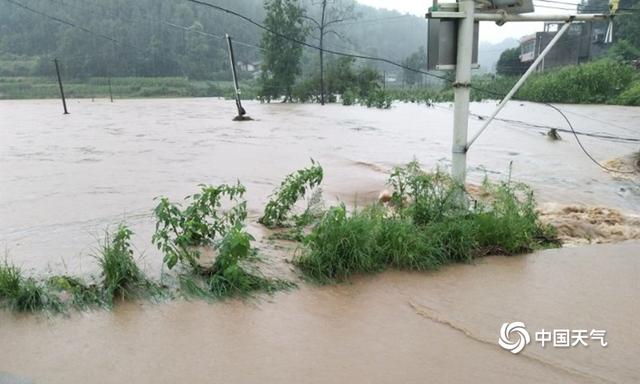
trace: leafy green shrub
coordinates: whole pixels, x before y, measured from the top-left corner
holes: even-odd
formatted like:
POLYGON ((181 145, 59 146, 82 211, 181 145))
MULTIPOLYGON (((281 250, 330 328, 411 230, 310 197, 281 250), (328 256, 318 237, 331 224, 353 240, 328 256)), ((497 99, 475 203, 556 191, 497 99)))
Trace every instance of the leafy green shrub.
POLYGON ((629 84, 633 80, 634 70, 629 65, 605 59, 589 63, 561 68, 559 70, 534 76, 518 93, 518 98, 534 101, 545 102, 588 103, 603 103, 612 102, 629 84))
POLYGON ((323 170, 321 166, 312 160, 312 165, 307 168, 299 170, 287 176, 273 195, 265 207, 264 214, 259 220, 260 223, 268 227, 286 226, 289 219, 289 215, 296 202, 305 196, 306 192, 316 187, 322 182, 323 176, 323 170))
POLYGON ((215 263, 207 275, 199 274, 179 275, 180 289, 188 296, 206 299, 216 299, 234 296, 245 296, 257 291, 272 293, 278 290, 290 288, 295 284, 283 280, 267 278, 256 270, 248 270, 248 261, 254 253, 250 243, 255 239, 244 230, 246 229, 239 224, 229 230, 223 238, 217 242, 216 246, 218 253, 215 263))
POLYGON ((344 205, 329 209, 305 239, 305 249, 294 261, 308 277, 321 282, 328 282, 347 278, 355 273, 368 273, 380 271, 389 267, 414 270, 431 270, 450 263, 467 262, 476 257, 488 254, 515 254, 546 246, 558 244, 554 230, 541 224, 538 218, 532 193, 522 186, 484 184, 490 196, 487 202, 478 202, 469 208, 451 197, 461 188, 446 175, 438 171, 432 174, 422 171, 416 161, 404 167, 395 169, 389 182, 395 190, 391 200, 391 207, 384 207, 377 204, 349 214, 344 205))
POLYGON ((456 200, 456 193, 463 188, 454 182, 451 177, 438 169, 433 173, 428 173, 422 170, 418 162, 414 160, 403 167, 397 167, 393 170, 388 183, 393 188, 392 200, 397 207, 401 208, 400 212, 411 217, 414 222, 420 226, 441 219, 446 215, 457 214, 461 208, 456 200))
POLYGON ((240 295, 245 295, 253 291, 259 290, 264 292, 271 293, 277 290, 289 287, 290 283, 280 280, 266 278, 257 272, 249 272, 242 265, 249 257, 252 253, 251 242, 255 239, 239 225, 230 230, 222 240, 217 248, 219 253, 214 266, 214 272, 209 279, 208 286, 211 293, 216 297, 222 297, 240 295))
POLYGON ((632 84, 629 88, 619 95, 616 101, 617 104, 627 105, 634 106, 640 106, 640 81, 639 81, 632 84))
POLYGON ((368 107, 375 107, 381 109, 387 109, 391 108, 392 103, 393 99, 391 95, 386 93, 384 90, 376 89, 362 96, 361 102, 368 107))
POLYGON ((185 198, 190 204, 183 210, 179 205, 173 204, 166 198, 160 198, 160 202, 154 211, 156 219, 156 230, 151 240, 165 254, 164 261, 170 270, 179 262, 187 264, 194 269, 200 269, 198 264, 199 252, 191 247, 213 244, 215 238, 224 236, 228 230, 237 224, 243 222, 246 217, 246 201, 240 201, 246 190, 239 182, 236 186, 225 185, 211 186, 201 185, 201 193, 185 198), (224 197, 233 204, 231 208, 224 210, 222 201, 224 197))
POLYGON ((356 103, 356 96, 354 92, 350 89, 346 89, 342 95, 342 104, 345 106, 350 106, 356 103))

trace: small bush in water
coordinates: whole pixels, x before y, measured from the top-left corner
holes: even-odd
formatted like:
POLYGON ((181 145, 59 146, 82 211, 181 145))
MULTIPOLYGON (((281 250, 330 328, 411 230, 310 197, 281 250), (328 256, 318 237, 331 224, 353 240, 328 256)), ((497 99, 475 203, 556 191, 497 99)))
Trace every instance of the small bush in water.
POLYGON ((288 220, 290 219, 289 214, 297 201, 304 197, 307 191, 317 187, 323 181, 323 168, 312 160, 312 166, 304 169, 299 170, 287 176, 273 195, 265 207, 264 215, 258 221, 266 226, 271 228, 286 225, 288 220))
POLYGON ((507 184, 495 185, 484 183, 490 197, 485 203, 477 202, 473 208, 467 208, 456 203, 452 197, 459 186, 443 173, 427 174, 414 162, 405 167, 396 169, 390 179, 390 184, 394 187, 393 208, 384 207, 377 204, 349 214, 344 205, 330 209, 305 239, 306 248, 294 261, 306 275, 321 282, 345 279, 355 273, 376 272, 389 267, 414 270, 431 270, 450 263, 468 261, 476 257, 488 254, 517 254, 556 243, 555 233, 552 228, 542 225, 535 210, 533 195, 526 187, 507 184))
POLYGON ((221 298, 233 296, 244 296, 256 291, 271 293, 277 290, 289 288, 294 285, 289 282, 265 277, 257 270, 252 271, 248 270, 248 258, 254 253, 250 243, 255 239, 240 225, 236 225, 228 231, 222 240, 216 245, 218 256, 208 275, 183 275, 179 277, 182 291, 189 296, 204 298, 221 298))
POLYGON ((216 239, 224 236, 230 228, 244 221, 246 217, 246 201, 241 201, 246 189, 239 183, 233 186, 226 185, 214 186, 202 185, 200 193, 186 198, 189 204, 184 210, 178 205, 171 203, 168 199, 163 197, 154 211, 156 219, 156 230, 151 241, 165 254, 164 261, 171 270, 179 261, 196 270, 200 268, 197 262, 200 254, 191 247, 213 244, 216 239), (233 205, 225 210, 223 206, 223 197, 233 205))

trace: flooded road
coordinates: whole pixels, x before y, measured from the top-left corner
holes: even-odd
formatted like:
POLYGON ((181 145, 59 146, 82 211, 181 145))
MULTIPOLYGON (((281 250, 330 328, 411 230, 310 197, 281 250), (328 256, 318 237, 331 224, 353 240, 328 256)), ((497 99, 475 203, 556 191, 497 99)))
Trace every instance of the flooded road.
MULTIPOLYGON (((214 304, 178 301, 159 304, 140 303, 119 305, 113 312, 73 313, 70 318, 48 318, 0 313, 0 382, 85 383, 147 382, 314 383, 340 382, 401 383, 447 382, 466 383, 489 382, 640 383, 638 359, 640 352, 640 241, 623 243, 551 250, 514 258, 493 257, 427 274, 391 272, 332 287, 301 285, 300 289, 249 302, 229 301, 214 304), (608 347, 542 348, 534 342, 516 357, 496 344, 502 322, 524 321, 530 331, 558 328, 607 330, 608 347)), ((213 99, 175 100, 71 101, 69 116, 62 116, 57 100, 0 101, 0 246, 8 259, 35 277, 62 273, 86 276, 95 274, 94 250, 107 227, 126 221, 135 232, 134 243, 146 272, 159 277, 162 258, 151 244, 153 198, 164 195, 177 200, 196 191, 198 183, 233 183, 238 179, 248 187, 249 230, 258 237, 258 247, 271 258, 269 268, 280 274, 295 274, 285 261, 293 255, 261 240, 264 232, 256 222, 270 193, 287 173, 308 165, 311 157, 325 169, 324 196, 327 201, 361 205, 374 199, 384 187, 390 169, 415 157, 427 168, 449 166, 452 114, 447 103, 434 108, 400 103, 389 111, 356 107, 246 103, 253 122, 233 123, 234 103, 213 99)), ((637 178, 623 178, 601 170, 586 157, 567 133, 561 141, 549 141, 545 130, 497 121, 469 152, 470 180, 477 184, 485 177, 506 181, 512 161, 512 179, 531 184, 544 208, 544 219, 557 224, 567 239, 614 241, 640 238, 640 192, 637 178)), ((609 106, 564 106, 577 130, 639 138, 640 108, 609 106)), ((512 103, 500 117, 562 127, 563 118, 541 105, 512 103)), ((602 162, 626 157, 639 149, 638 145, 583 137, 583 144, 602 162)), ((473 113, 489 114, 494 103, 473 103, 473 113)), ((472 133, 483 122, 471 119, 472 133)))
MULTIPOLYGON (((452 114, 447 103, 431 109, 423 105, 397 104, 391 111, 357 107, 247 103, 246 108, 255 121, 233 123, 234 103, 212 99, 106 101, 74 100, 70 102, 71 115, 63 116, 57 100, 0 101, 0 247, 12 261, 33 273, 91 274, 95 265, 92 253, 107 227, 124 221, 136 231, 134 242, 150 274, 159 274, 161 258, 150 241, 154 223, 150 215, 158 195, 178 200, 196 191, 198 184, 234 183, 238 179, 246 185, 250 220, 256 222, 270 194, 286 174, 308 165, 311 157, 325 167, 324 196, 326 200, 362 204, 376 197, 385 184, 390 169, 416 158, 427 168, 447 167, 450 156, 452 114)), ((514 123, 496 122, 478 141, 469 153, 470 180, 479 184, 485 176, 506 181, 513 160, 512 179, 530 184, 542 202, 615 208, 630 214, 640 214, 640 191, 637 180, 620 179, 600 169, 587 158, 567 133, 561 141, 551 142, 542 130, 521 127, 514 123)), ((639 138, 640 108, 613 106, 565 106, 577 130, 639 138), (605 126, 592 118, 610 123, 605 126)), ((545 106, 515 103, 508 105, 499 117, 563 127, 562 117, 545 106)), ((639 150, 638 145, 586 138, 582 140, 597 159, 605 160, 622 157, 639 150)), ((495 103, 473 103, 471 112, 488 115, 495 103)), ((479 128, 482 122, 472 118, 470 132, 479 128)), ((251 231, 260 236, 260 227, 254 224, 251 231)))
POLYGON ((376 276, 356 279, 350 284, 320 287, 304 286, 294 291, 251 302, 230 301, 216 304, 177 301, 161 304, 125 304, 110 312, 73 314, 70 318, 49 319, 0 314, 0 370, 26 382, 57 383, 174 383, 178 382, 271 383, 632 383, 640 382, 640 295, 640 241, 617 244, 544 251, 521 257, 489 257, 471 265, 455 265, 434 273, 418 274, 390 272, 376 276), (530 332, 542 329, 605 329, 607 348, 592 340, 588 347, 555 348, 532 341, 518 356, 497 346, 501 323, 522 320, 530 332))

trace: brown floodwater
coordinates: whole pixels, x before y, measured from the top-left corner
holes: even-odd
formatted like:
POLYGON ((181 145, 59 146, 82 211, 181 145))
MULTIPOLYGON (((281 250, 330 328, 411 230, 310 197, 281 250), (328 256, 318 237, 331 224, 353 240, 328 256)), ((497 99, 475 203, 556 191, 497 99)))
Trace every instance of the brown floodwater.
MULTIPOLYGON (((300 289, 249 302, 231 301, 213 304, 180 301, 158 304, 140 303, 119 305, 113 312, 99 311, 49 319, 37 316, 17 316, 0 312, 0 382, 212 382, 450 382, 639 382, 640 242, 628 241, 616 244, 559 249, 514 258, 494 257, 428 274, 387 273, 338 286, 316 287, 302 283, 300 289), (595 328, 608 330, 608 348, 541 348, 533 344, 517 357, 496 345, 501 323, 524 320, 528 328, 595 328)), ((293 249, 263 240, 264 230, 255 223, 269 195, 285 175, 308 164, 311 157, 325 167, 324 198, 359 206, 377 198, 392 167, 416 158, 426 167, 449 167, 452 113, 447 103, 434 108, 400 103, 388 111, 356 107, 246 103, 253 121, 233 123, 234 103, 215 99, 70 101, 71 115, 62 116, 57 100, 0 101, 0 243, 4 256, 33 276, 64 273, 89 277, 97 273, 93 253, 106 229, 124 221, 135 231, 134 244, 146 271, 157 278, 161 271, 161 256, 151 244, 153 199, 159 195, 179 199, 194 192, 200 183, 233 183, 238 179, 248 187, 249 229, 258 239, 258 247, 268 258, 263 269, 280 276, 296 276, 287 261, 293 249)), ((604 172, 590 161, 567 133, 558 141, 550 141, 542 130, 501 121, 492 126, 469 152, 470 181, 477 184, 485 177, 506 181, 512 161, 511 179, 530 184, 538 195, 544 220, 557 225, 564 240, 571 244, 617 242, 640 238, 640 179, 604 172)), ((640 138, 640 108, 612 106, 570 106, 564 106, 577 130, 640 138)), ((544 106, 527 103, 510 103, 500 117, 563 127, 563 118, 544 106)), ((638 150, 639 145, 584 137, 583 142, 596 158, 618 166, 638 150)), ((473 113, 489 114, 495 103, 472 103, 473 113)), ((471 119, 471 132, 483 122, 471 119)))
POLYGON ((247 302, 231 301, 213 304, 179 301, 160 304, 134 303, 120 305, 112 312, 75 313, 68 318, 48 318, 0 313, 0 372, 10 373, 15 382, 66 383, 203 383, 207 382, 246 383, 635 383, 640 382, 640 295, 640 242, 551 250, 518 257, 488 257, 470 265, 451 266, 434 273, 388 273, 354 280, 351 284, 317 287, 306 285, 297 290, 247 302), (588 347, 556 348, 531 343, 517 356, 496 345, 501 323, 522 320, 529 330, 550 329, 607 329, 607 348, 592 344, 588 347))
MULTIPOLYGON (((151 244, 153 199, 159 195, 178 200, 196 191, 198 183, 233 183, 238 179, 246 185, 251 222, 257 219, 269 195, 287 173, 306 166, 312 157, 325 167, 324 197, 330 201, 342 200, 349 204, 363 204, 375 198, 384 187, 390 168, 417 158, 426 168, 449 167, 452 115, 447 103, 431 109, 423 105, 399 104, 389 111, 357 107, 247 103, 246 108, 255 121, 233 122, 235 104, 219 99, 151 99, 109 101, 71 100, 70 115, 62 116, 58 100, 0 101, 0 247, 11 261, 34 273, 90 274, 95 272, 94 251, 106 228, 124 221, 136 231, 135 244, 150 274, 159 274, 162 257, 151 244)), ((567 133, 561 141, 550 141, 543 131, 498 121, 481 137, 469 153, 470 181, 480 183, 485 176, 505 181, 512 161, 512 179, 532 185, 541 201, 564 205, 603 206, 636 216, 640 214, 639 178, 624 178, 605 172, 590 162, 567 133)), ((640 108, 613 106, 565 106, 577 130, 640 138, 640 108)), ((546 107, 528 103, 510 103, 500 117, 563 127, 563 118, 546 107)), ((638 150, 639 145, 583 138, 584 145, 600 160, 622 158, 638 150)), ((495 103, 472 103, 472 113, 489 114, 495 103)), ((471 131, 479 128, 482 122, 471 118, 471 131)), ((260 227, 254 224, 251 230, 260 237, 260 227)))

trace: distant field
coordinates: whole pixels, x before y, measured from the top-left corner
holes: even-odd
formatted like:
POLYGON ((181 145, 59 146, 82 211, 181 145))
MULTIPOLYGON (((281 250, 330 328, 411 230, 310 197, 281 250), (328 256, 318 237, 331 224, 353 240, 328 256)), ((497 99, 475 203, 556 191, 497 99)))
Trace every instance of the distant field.
MULTIPOLYGON (((230 97, 234 94, 232 82, 218 81, 194 81, 183 78, 175 77, 145 78, 141 77, 128 77, 124 78, 111 78, 111 85, 112 93, 114 98, 176 97, 230 97)), ((59 91, 57 79, 48 77, 0 77, 0 99, 42 99, 59 97, 59 91)), ((89 78, 87 79, 64 80, 65 95, 69 98, 102 98, 109 97, 109 78, 89 78)), ((243 97, 254 98, 255 93, 251 85, 242 85, 243 97)))

